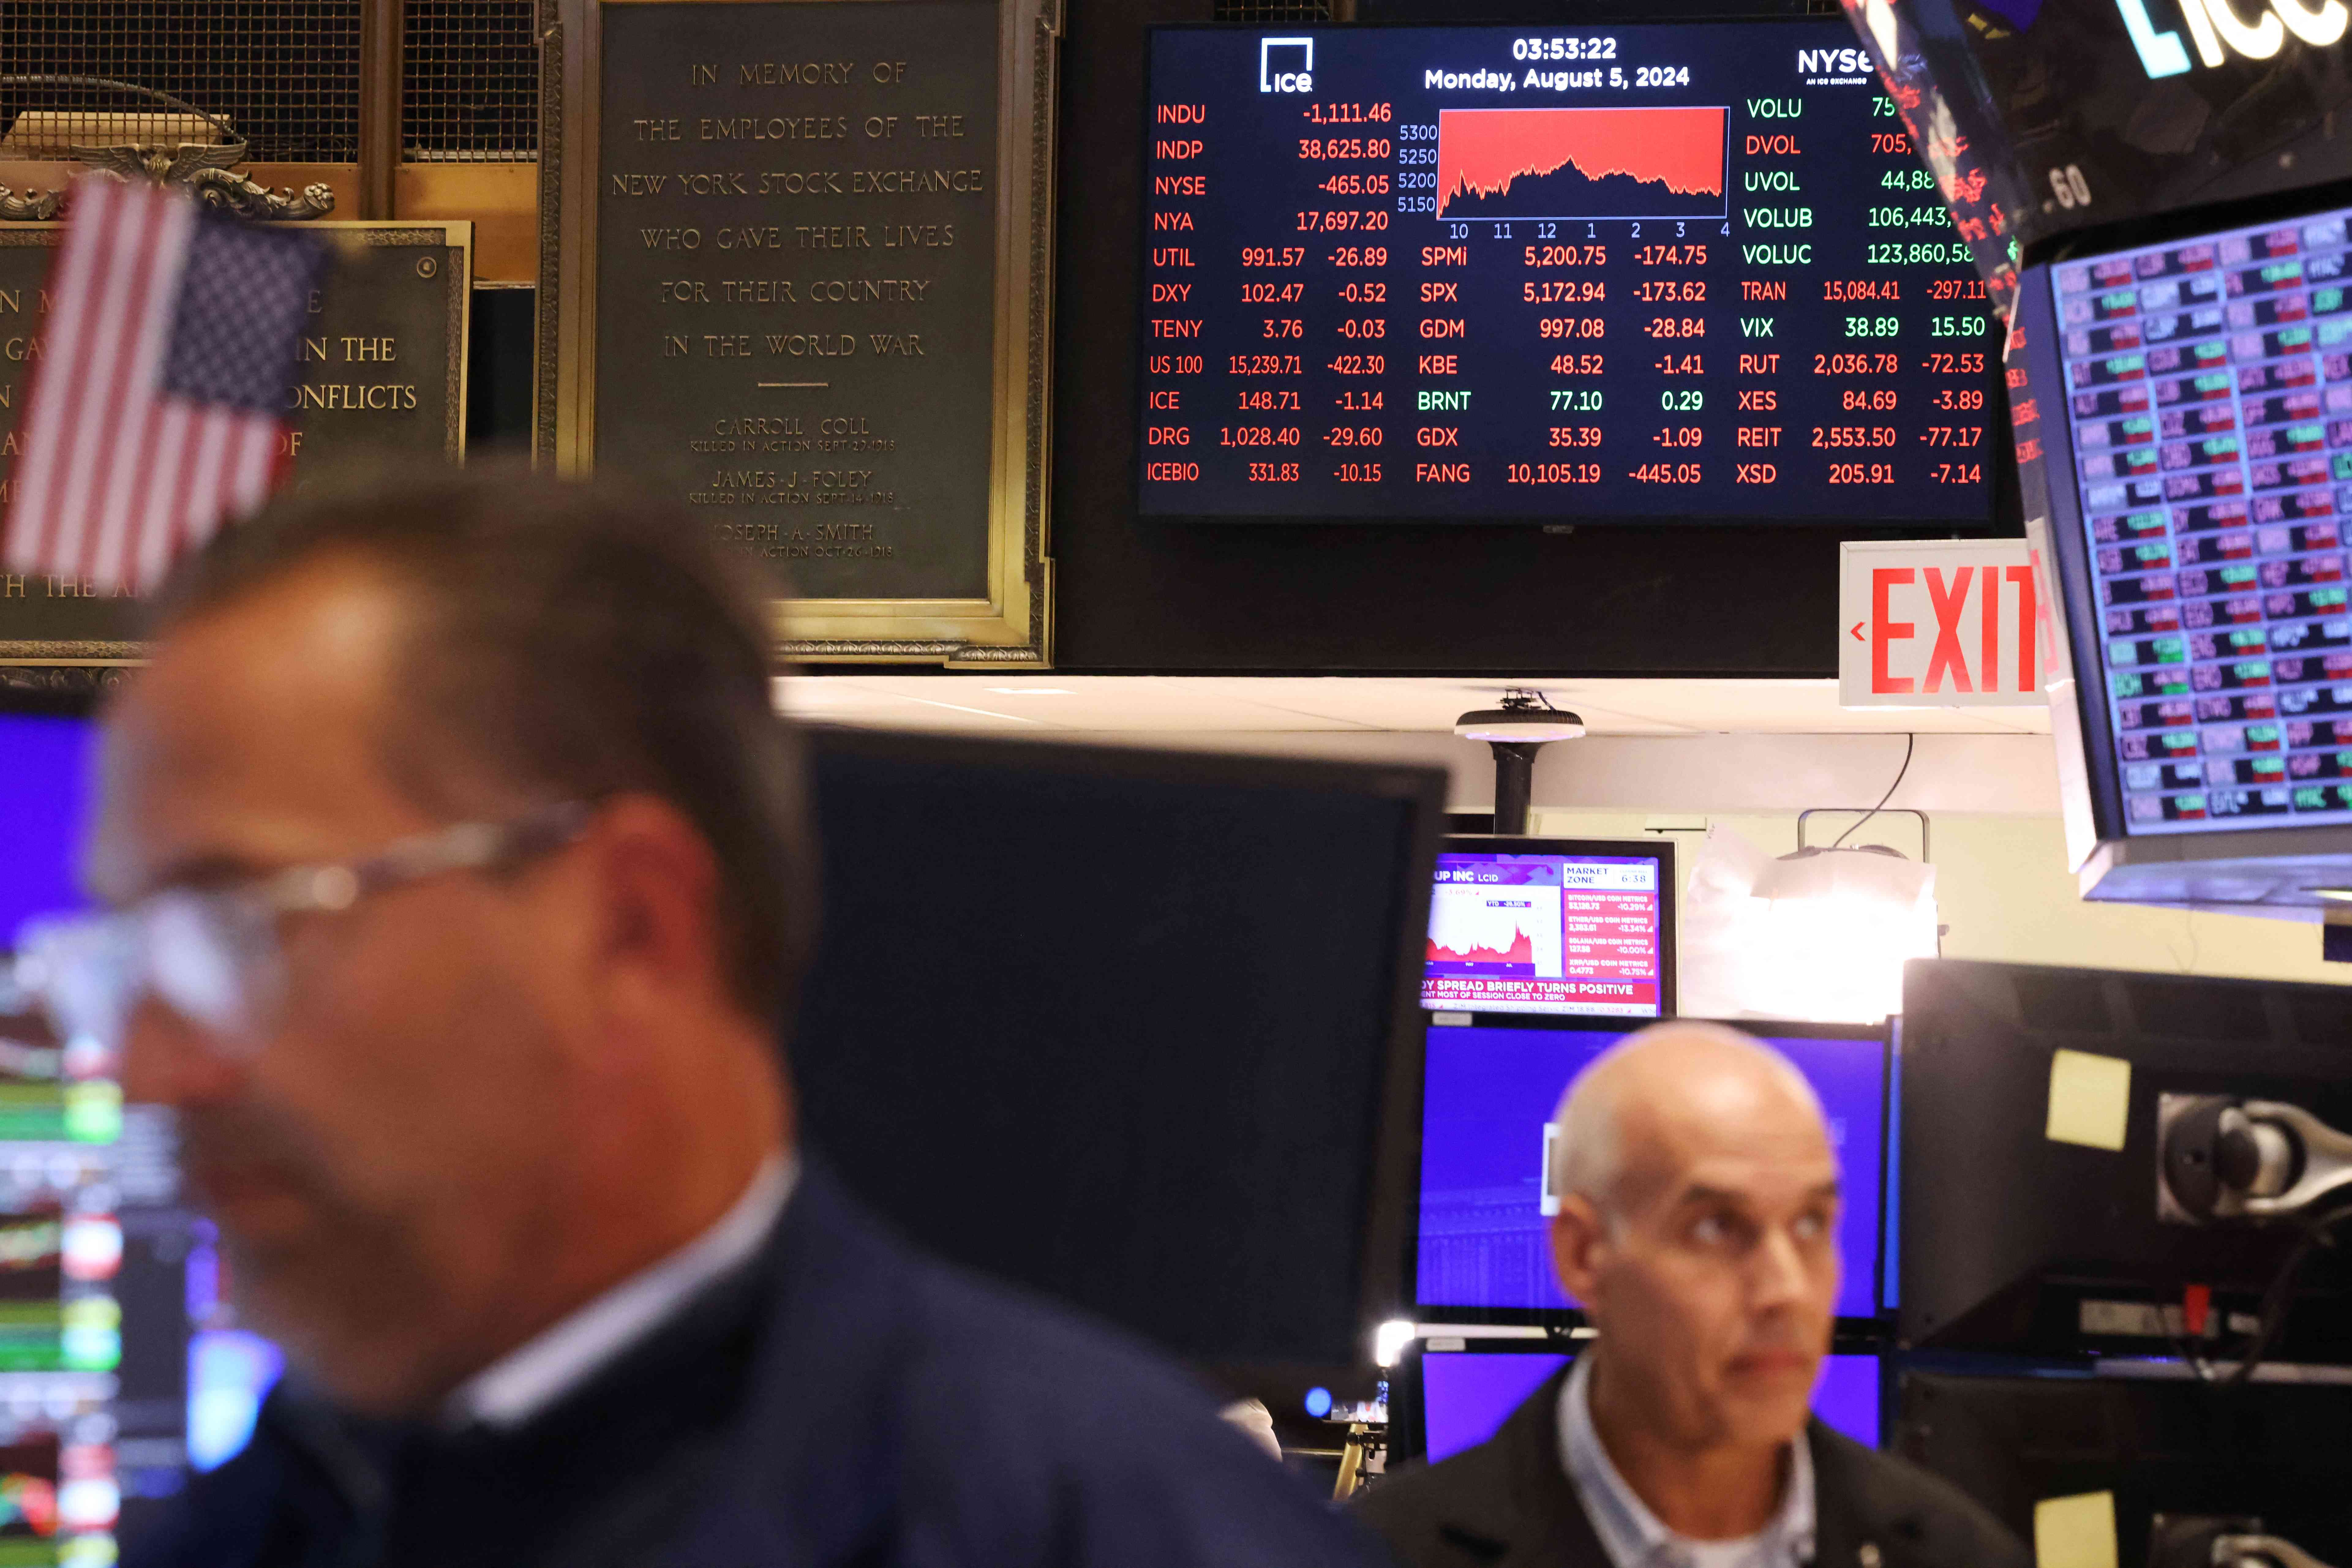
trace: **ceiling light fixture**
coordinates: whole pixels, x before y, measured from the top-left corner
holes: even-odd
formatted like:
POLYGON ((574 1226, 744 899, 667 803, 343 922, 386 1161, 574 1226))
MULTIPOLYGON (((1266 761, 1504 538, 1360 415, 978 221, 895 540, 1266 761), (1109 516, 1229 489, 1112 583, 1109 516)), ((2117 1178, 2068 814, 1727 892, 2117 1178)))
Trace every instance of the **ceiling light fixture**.
POLYGON ((1798 817, 1799 849, 1776 860, 1720 825, 1710 829, 1691 872, 1681 916, 1683 953, 1682 1011, 1699 1017, 1758 1017, 1822 1021, 1874 1022, 1901 1011, 1904 966, 1912 958, 1937 956, 1940 936, 1926 813, 1897 808, 1921 823, 1921 859, 1914 862, 1888 845, 1846 845, 1855 831, 1885 811, 1916 748, 1915 737, 1893 786, 1829 846, 1805 845, 1806 810, 1798 817))

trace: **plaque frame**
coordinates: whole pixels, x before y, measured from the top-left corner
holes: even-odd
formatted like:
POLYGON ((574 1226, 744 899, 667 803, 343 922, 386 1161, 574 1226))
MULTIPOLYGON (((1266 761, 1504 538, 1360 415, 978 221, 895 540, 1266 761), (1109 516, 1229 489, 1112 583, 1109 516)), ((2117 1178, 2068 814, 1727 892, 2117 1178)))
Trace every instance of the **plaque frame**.
MULTIPOLYGON (((446 281, 450 351, 446 371, 446 408, 445 453, 452 463, 462 464, 465 449, 474 224, 469 220, 311 220, 299 223, 300 232, 320 235, 339 248, 432 244, 457 251, 462 258, 458 278, 446 281)), ((103 672, 137 665, 145 660, 142 644, 130 642, 83 640, 0 640, 0 696, 12 692, 65 696, 95 693, 109 682, 103 672), (54 672, 43 677, 26 674, 32 669, 54 672)), ((0 226, 0 248, 49 248, 58 244, 64 222, 18 222, 0 226)))
MULTIPOLYGON (((998 0, 998 65, 992 397, 986 596, 973 599, 793 599, 777 602, 773 621, 779 653, 798 662, 935 664, 951 667, 1052 667, 1053 569, 1049 536, 1053 290, 1058 45, 1063 29, 1063 0, 998 0)), ((542 46, 540 143, 540 265, 532 445, 535 460, 570 476, 593 468, 602 7, 606 5, 822 4, 822 0, 539 0, 542 46)), ((882 9, 896 0, 839 0, 882 9)))

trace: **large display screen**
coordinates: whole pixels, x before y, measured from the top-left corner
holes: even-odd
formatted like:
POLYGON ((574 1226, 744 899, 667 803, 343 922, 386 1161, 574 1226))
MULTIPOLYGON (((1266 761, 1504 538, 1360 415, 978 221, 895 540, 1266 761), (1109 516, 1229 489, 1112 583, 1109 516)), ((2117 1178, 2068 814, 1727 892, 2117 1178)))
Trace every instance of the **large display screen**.
POLYGON ((2074 629, 2074 643, 2096 647, 2097 679, 2084 679, 2084 706, 2101 708, 2126 834, 2165 835, 2251 827, 2352 823, 2352 615, 2347 615, 2342 514, 2352 498, 2352 282, 2346 212, 2336 212, 2063 261, 2037 280, 2054 316, 2054 352, 2062 362, 2073 477, 2053 471, 2050 482, 2075 509, 2095 625, 2074 629))
MULTIPOLYGON (((1534 1313, 1574 1309, 1554 1276, 1549 1248, 1546 1168, 1559 1099, 1579 1071, 1623 1037, 1624 1030, 1480 1026, 1430 1026, 1424 1051, 1423 1115, 1414 1276, 1415 1307, 1422 1311, 1534 1313)), ((1819 1094, 1841 1169, 1843 1194, 1838 1238, 1844 1268, 1837 1308, 1840 1317, 1874 1317, 1885 1159, 1887 1049, 1883 1033, 1800 1033, 1794 1026, 1753 1026, 1750 1030, 1790 1059, 1819 1094)))
POLYGON ((1999 344, 1982 283, 1903 126, 1844 23, 1824 20, 1573 28, 1159 29, 1150 42, 1140 343, 1140 507, 1147 515, 1244 518, 1580 517, 1664 520, 1985 522, 1987 393, 1999 344))
POLYGON ((1423 1007, 1434 1010, 1548 1012, 1639 1018, 1659 1018, 1667 1008, 1663 886, 1670 879, 1658 851, 1634 855, 1447 851, 1440 853, 1433 885, 1422 995, 1423 1007))
MULTIPOLYGON (((1421 1358, 1426 1459, 1433 1464, 1486 1440, 1524 1400, 1571 1358, 1564 1354, 1537 1352, 1424 1352, 1421 1358)), ((1881 1442, 1880 1366, 1877 1355, 1833 1354, 1824 1359, 1811 1403, 1814 1412, 1827 1426, 1874 1449, 1881 1442)))

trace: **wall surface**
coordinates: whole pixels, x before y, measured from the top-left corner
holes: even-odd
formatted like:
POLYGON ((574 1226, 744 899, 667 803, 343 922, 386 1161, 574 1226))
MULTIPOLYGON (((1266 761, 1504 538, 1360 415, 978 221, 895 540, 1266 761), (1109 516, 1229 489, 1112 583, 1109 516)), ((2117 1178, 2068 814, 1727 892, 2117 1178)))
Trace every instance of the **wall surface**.
MULTIPOLYGON (((2352 968, 2322 961, 2316 924, 2083 903, 2065 863, 2062 829, 2056 816, 1960 811, 1931 813, 1929 841, 1946 957, 2341 984, 2352 980, 2352 968)), ((1696 830, 1673 832, 1685 873, 1707 823, 1726 826, 1776 856, 1798 847, 1795 812, 1732 811, 1676 814, 1677 827, 1687 821, 1696 830)), ((1655 813, 1628 810, 1548 810, 1533 824, 1541 832, 1561 837, 1641 838, 1655 813)), ((1910 819, 1881 819, 1862 834, 1916 856, 1919 836, 1910 819)), ((1853 816, 1826 819, 1808 835, 1811 843, 1835 837, 1853 816)))
MULTIPOLYGON (((2315 924, 2083 903, 2066 864, 2050 738, 2045 736, 1923 736, 1891 806, 1926 811, 1948 957, 2340 983, 2352 981, 2352 969, 2322 962, 2315 924)), ((1563 837, 1641 837, 1669 827, 1686 870, 1707 824, 1721 822, 1776 856, 1798 847, 1798 812, 1812 808, 1864 808, 1884 796, 1905 754, 1903 736, 1710 735, 1674 737, 1597 737, 1549 747, 1539 756, 1533 791, 1535 831, 1563 837)), ((1222 733, 1086 736, 1090 740, 1443 765, 1449 770, 1453 810, 1491 813, 1494 779, 1486 747, 1443 734, 1222 733)), ((1890 813, 1862 834, 1916 857, 1921 841, 1915 819, 1890 813)), ((1816 818, 1807 841, 1833 840, 1853 813, 1816 818)))

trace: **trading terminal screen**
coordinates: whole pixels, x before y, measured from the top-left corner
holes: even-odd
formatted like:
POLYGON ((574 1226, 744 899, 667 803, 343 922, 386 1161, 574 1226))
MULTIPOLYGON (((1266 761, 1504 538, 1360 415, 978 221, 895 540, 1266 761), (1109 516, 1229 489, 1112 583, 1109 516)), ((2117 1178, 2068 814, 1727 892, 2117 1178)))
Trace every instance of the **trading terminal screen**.
MULTIPOLYGON (((134 1543, 142 1525, 194 1470, 214 1468, 242 1448, 281 1361, 277 1349, 237 1324, 223 1293, 219 1254, 210 1228, 184 1207, 169 1118, 156 1107, 124 1103, 115 1060, 93 1040, 56 1040, 38 1018, 0 1015, 0 1564, 100 1565, 116 1562, 119 1536, 134 1543)), ((86 723, 58 718, 0 716, 0 820, 11 823, 10 852, 0 860, 0 965, 24 919, 80 903, 72 866, 88 807, 94 732, 86 723)))
POLYGON ((2352 497, 2352 297, 2346 211, 2068 260, 2047 272, 2068 402, 2074 493, 2079 514, 2099 624, 2076 634, 2097 644, 2126 833, 2137 836, 2352 821, 2352 636, 2340 517, 2352 497))
MULTIPOLYGON (((1433 1464, 1489 1439, 1516 1408, 1570 1358, 1566 1355, 1536 1352, 1423 1351, 1421 1363, 1426 1460, 1433 1464)), ((1811 1406, 1828 1426, 1868 1448, 1877 1448, 1882 1437, 1879 1357, 1869 1354, 1834 1354, 1824 1358, 1811 1406)))
MULTIPOLYGON (((1431 1025, 1425 1041, 1419 1207, 1414 1261, 1414 1305, 1425 1314, 1451 1310, 1530 1314, 1574 1309, 1554 1277, 1549 1241, 1549 1219, 1558 1207, 1546 1179, 1559 1097, 1577 1073, 1625 1035, 1619 1030, 1431 1025)), ((1843 1192, 1838 1237, 1844 1267, 1836 1310, 1841 1318, 1875 1316, 1885 1138, 1887 1049, 1880 1036, 1814 1037, 1777 1031, 1759 1033, 1802 1072, 1820 1098, 1841 1172, 1843 1192)))
POLYGON ((1655 1019, 1664 1012, 1661 866, 1659 857, 1445 852, 1440 853, 1434 879, 1422 992, 1423 1007, 1436 1010, 1536 1012, 1655 1019))
POLYGON ((1632 520, 1986 522, 1987 402, 2000 343, 1983 288, 1938 192, 1846 25, 1834 20, 1574 28, 1159 28, 1150 42, 1140 321, 1139 507, 1146 515, 1207 518, 1488 519, 1573 515, 1632 520))

